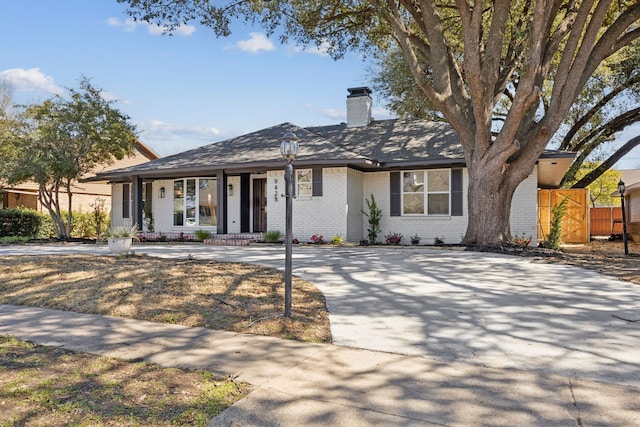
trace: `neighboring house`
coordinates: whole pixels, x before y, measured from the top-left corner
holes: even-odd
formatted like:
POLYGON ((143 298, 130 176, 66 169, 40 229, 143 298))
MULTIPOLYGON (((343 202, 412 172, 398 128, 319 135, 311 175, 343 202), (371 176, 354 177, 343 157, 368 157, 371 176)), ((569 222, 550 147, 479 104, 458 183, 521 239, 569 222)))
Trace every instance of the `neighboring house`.
MULTIPOLYGON (((621 175, 621 179, 625 184, 625 202, 627 225, 627 230, 633 241, 640 242, 640 169, 635 169, 633 170, 620 170, 621 175)), ((615 194, 619 196, 619 192, 615 194)))
MULTIPOLYGON (((190 234, 202 228, 220 234, 253 233, 285 229, 284 162, 279 152, 280 138, 290 129, 299 137, 299 151, 294 164, 296 198, 293 203, 293 229, 295 238, 305 242, 314 234, 322 234, 327 240, 340 233, 347 241, 356 242, 367 237, 366 199, 373 195, 382 211, 380 241, 388 232, 403 233, 406 242, 416 233, 424 243, 432 243, 437 236, 449 243, 460 243, 467 226, 467 173, 461 145, 455 132, 447 123, 399 119, 376 121, 371 119, 371 91, 364 87, 348 89, 347 104, 347 123, 332 126, 300 127, 286 123, 132 167, 100 173, 96 178, 113 182, 112 225, 144 224, 148 230, 151 216, 153 232, 169 234, 181 233, 190 234)), ((537 210, 537 189, 556 187, 573 159, 574 153, 550 152, 543 154, 531 175, 519 187, 514 196, 511 221, 512 233, 536 238, 537 210)))
MULTIPOLYGON (((75 182, 72 187, 72 211, 87 212, 92 211, 98 199, 104 201, 104 210, 109 212, 111 208, 111 185, 106 181, 95 181, 91 182, 75 182)), ((28 181, 14 185, 3 185, 0 181, 1 208, 5 209, 23 207, 40 211, 46 211, 38 200, 38 184, 32 181, 28 181)), ((156 153, 137 139, 134 155, 125 158, 107 166, 98 166, 91 175, 117 169, 136 165, 160 158, 156 153)), ((63 189, 60 193, 60 209, 66 209, 68 204, 66 193, 63 189)))

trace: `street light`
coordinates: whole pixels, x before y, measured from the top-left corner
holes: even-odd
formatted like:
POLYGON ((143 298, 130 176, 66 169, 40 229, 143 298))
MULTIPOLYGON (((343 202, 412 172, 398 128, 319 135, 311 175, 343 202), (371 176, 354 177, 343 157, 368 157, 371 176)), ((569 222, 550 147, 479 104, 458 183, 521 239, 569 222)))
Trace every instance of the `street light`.
POLYGON ((298 142, 299 138, 289 129, 281 138, 280 150, 282 155, 286 162, 285 169, 285 198, 286 202, 285 251, 285 273, 284 277, 285 285, 285 308, 284 317, 291 317, 292 285, 292 246, 293 242, 292 229, 292 213, 293 185, 293 163, 298 151, 298 142))
POLYGON ((622 218, 623 226, 623 237, 624 249, 625 255, 628 255, 628 249, 627 230, 626 219, 625 204, 625 200, 624 195, 626 188, 625 183, 621 180, 619 180, 618 187, 618 192, 620 193, 621 201, 622 218))

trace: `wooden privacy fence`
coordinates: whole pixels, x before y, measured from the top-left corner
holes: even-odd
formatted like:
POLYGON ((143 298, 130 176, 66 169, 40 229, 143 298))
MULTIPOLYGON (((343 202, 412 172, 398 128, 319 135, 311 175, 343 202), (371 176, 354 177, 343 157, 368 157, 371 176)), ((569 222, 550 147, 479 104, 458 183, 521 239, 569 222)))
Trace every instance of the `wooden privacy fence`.
POLYGON ((538 190, 538 240, 546 240, 550 230, 552 216, 550 211, 565 198, 568 198, 567 208, 561 223, 561 238, 563 243, 588 243, 590 238, 589 221, 589 202, 588 189, 555 189, 551 190, 538 190))
POLYGON ((622 212, 620 207, 592 207, 590 210, 590 234, 593 236, 609 236, 612 234, 622 234, 622 212))

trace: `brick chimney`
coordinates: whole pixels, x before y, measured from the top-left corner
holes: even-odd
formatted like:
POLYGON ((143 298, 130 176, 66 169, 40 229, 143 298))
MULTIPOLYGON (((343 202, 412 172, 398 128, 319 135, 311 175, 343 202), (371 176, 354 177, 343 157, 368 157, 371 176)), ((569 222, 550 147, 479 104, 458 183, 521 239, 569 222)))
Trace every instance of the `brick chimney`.
POLYGON ((348 88, 349 95, 347 97, 347 127, 360 127, 367 126, 371 121, 371 117, 372 99, 370 95, 372 92, 370 88, 366 87, 359 87, 355 88, 348 88))

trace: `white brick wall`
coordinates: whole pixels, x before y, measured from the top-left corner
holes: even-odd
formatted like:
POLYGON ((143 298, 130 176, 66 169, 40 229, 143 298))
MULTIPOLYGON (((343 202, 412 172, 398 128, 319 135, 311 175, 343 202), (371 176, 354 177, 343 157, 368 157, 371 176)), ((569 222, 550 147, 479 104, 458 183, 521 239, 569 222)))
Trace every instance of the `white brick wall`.
MULTIPOLYGON (((240 219, 240 207, 241 181, 239 176, 232 176, 227 178, 227 185, 233 185, 233 195, 227 197, 227 232, 230 234, 240 233, 241 228, 240 219)), ((220 222, 220 215, 218 218, 220 222)))
POLYGON ((512 200, 510 220, 511 230, 512 236, 519 236, 532 237, 532 244, 535 245, 537 241, 537 224, 538 220, 537 203, 537 165, 530 176, 522 182, 516 191, 512 200))
MULTIPOLYGON (((464 216, 390 217, 389 180, 389 172, 366 173, 364 183, 364 193, 365 199, 374 194, 378 206, 382 211, 381 232, 378 238, 383 243, 385 234, 392 233, 400 233, 404 236, 403 244, 410 244, 410 237, 416 234, 422 239, 420 244, 433 244, 436 237, 444 239, 445 243, 460 243, 465 234, 468 221, 467 197, 468 179, 467 169, 463 169, 463 202, 464 216)), ((537 211, 536 207, 537 199, 537 177, 535 169, 533 174, 521 184, 514 196, 511 215, 511 229, 513 234, 532 236, 534 243, 536 238, 537 211)), ((366 238, 368 224, 366 216, 362 228, 363 238, 366 238)))
MULTIPOLYGON (((305 243, 314 234, 322 234, 327 240, 339 233, 348 241, 356 243, 367 237, 368 220, 361 212, 366 209, 366 200, 374 193, 378 206, 382 211, 381 232, 378 239, 384 242, 384 235, 393 232, 404 234, 404 244, 409 244, 411 235, 419 234, 422 244, 433 244, 435 237, 444 238, 446 243, 459 243, 463 237, 467 227, 467 196, 468 176, 465 168, 463 172, 463 198, 464 216, 426 217, 389 217, 389 172, 373 172, 365 173, 344 167, 323 169, 323 196, 293 199, 293 223, 294 237, 305 243)), ((511 229, 513 235, 532 236, 532 241, 536 242, 537 220, 537 171, 535 171, 521 184, 514 196, 511 213, 511 229)), ((173 226, 173 180, 158 180, 153 183, 153 211, 155 232, 173 233, 192 230, 173 226), (159 198, 159 187, 165 187, 165 198, 159 198)), ((268 230, 280 230, 284 235, 285 225, 284 171, 268 171, 267 176, 267 212, 268 230)), ((240 233, 240 177, 229 177, 227 182, 235 188, 228 200, 228 233, 240 233)), ((112 226, 124 225, 131 226, 131 219, 122 219, 122 184, 113 184, 112 189, 112 226)))
POLYGON ((123 188, 122 184, 113 184, 111 188, 112 188, 112 193, 111 200, 112 198, 111 223, 111 227, 125 226, 123 225, 129 226, 130 222, 125 223, 124 219, 122 217, 122 194, 123 188))
MULTIPOLYGON (((401 233, 403 237, 403 244, 410 244, 410 237, 416 234, 422 239, 420 244, 433 244, 436 237, 444 239, 445 243, 458 243, 462 240, 467 224, 466 208, 467 202, 466 191, 464 192, 463 201, 465 216, 421 217, 390 217, 389 172, 368 173, 365 178, 364 191, 365 198, 369 198, 372 193, 375 197, 377 205, 382 211, 381 232, 377 239, 384 243, 384 236, 389 233, 401 233)), ((368 221, 366 217, 363 224, 363 239, 367 236, 368 221)), ((463 173, 463 188, 467 189, 468 177, 465 169, 463 173)), ((366 201, 364 207, 366 211, 366 201)))
MULTIPOLYGON (((323 197, 298 198, 293 200, 293 236, 303 242, 308 241, 313 234, 322 234, 327 241, 337 234, 347 237, 347 168, 323 168, 323 197)), ((267 184, 268 190, 268 230, 280 230, 284 235, 285 227, 285 199, 283 195, 285 191, 284 171, 269 171, 267 184), (276 192, 278 196, 278 202, 273 198, 276 192), (277 184, 277 192, 274 189, 277 184)))
POLYGON ((173 225, 173 180, 158 180, 153 182, 153 200, 152 204, 153 208, 154 228, 154 232, 159 233, 172 233, 173 225), (159 192, 161 187, 165 187, 165 198, 159 198, 159 192))

